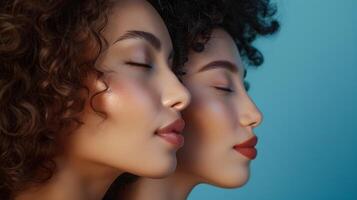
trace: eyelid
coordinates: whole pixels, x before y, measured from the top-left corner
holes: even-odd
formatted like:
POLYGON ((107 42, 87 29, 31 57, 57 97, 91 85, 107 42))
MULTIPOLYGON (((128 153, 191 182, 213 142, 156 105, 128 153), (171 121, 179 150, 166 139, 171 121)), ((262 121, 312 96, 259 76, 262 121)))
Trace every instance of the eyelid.
POLYGON ((231 93, 235 92, 231 87, 221 86, 214 86, 215 89, 221 90, 225 92, 231 93))
POLYGON ((153 68, 153 66, 149 64, 138 62, 131 61, 127 61, 127 62, 124 63, 128 65, 143 67, 147 68, 151 68, 149 69, 153 68))

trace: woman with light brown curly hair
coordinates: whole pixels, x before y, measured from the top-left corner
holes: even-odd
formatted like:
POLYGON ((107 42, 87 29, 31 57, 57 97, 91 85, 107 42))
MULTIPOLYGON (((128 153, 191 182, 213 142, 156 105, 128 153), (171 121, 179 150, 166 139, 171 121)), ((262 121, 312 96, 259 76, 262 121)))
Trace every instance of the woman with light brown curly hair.
POLYGON ((101 199, 105 191, 116 177, 125 172, 147 177, 162 177, 172 172, 176 165, 175 151, 182 146, 183 139, 180 133, 184 125, 179 112, 188 105, 190 97, 187 91, 180 83, 172 71, 173 54, 170 36, 162 20, 151 4, 143 0, 99 1, 42 0, 38 1, 22 0, 14 1, 4 0, 0 4, 0 199, 67 199, 101 199))

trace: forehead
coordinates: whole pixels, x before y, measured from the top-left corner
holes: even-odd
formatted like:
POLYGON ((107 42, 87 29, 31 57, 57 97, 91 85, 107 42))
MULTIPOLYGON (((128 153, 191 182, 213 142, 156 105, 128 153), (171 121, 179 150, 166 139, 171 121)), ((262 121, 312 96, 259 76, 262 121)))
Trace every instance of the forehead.
POLYGON ((211 38, 206 44, 203 52, 197 52, 191 51, 189 55, 189 61, 185 64, 188 68, 195 68, 192 70, 197 70, 201 66, 205 65, 207 63, 218 60, 226 60, 236 64, 239 72, 243 72, 244 68, 238 49, 231 36, 227 32, 222 29, 214 29, 212 33, 211 38))
POLYGON ((151 4, 144 0, 121 0, 114 4, 113 7, 108 15, 108 22, 103 32, 104 37, 106 38, 109 43, 112 43, 120 36, 131 30, 136 30, 149 32, 153 34, 160 39, 163 44, 163 47, 171 49, 171 40, 167 29, 162 19, 155 9, 151 5, 151 4))

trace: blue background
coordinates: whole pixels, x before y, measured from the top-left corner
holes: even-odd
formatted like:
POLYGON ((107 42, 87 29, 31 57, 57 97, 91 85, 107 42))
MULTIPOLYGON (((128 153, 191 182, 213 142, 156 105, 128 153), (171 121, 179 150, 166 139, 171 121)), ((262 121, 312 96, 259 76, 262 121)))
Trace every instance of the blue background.
POLYGON ((237 189, 222 189, 206 185, 201 185, 195 188, 190 196, 190 200, 209 199, 280 200, 314 200, 321 199, 325 200, 334 199, 338 200, 357 199, 357 68, 357 0, 276 0, 278 8, 278 17, 282 26, 280 31, 276 36, 259 39, 256 43, 257 47, 264 53, 265 63, 257 69, 249 69, 247 79, 251 84, 250 94, 264 115, 264 122, 255 130, 260 140, 258 146, 259 153, 257 159, 252 162, 252 170, 251 179, 244 187, 237 189))

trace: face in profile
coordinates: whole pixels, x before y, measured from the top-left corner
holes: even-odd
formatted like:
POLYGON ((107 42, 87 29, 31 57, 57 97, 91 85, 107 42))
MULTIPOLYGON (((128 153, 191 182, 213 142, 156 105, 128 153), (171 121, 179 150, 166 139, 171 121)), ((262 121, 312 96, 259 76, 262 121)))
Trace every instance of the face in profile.
POLYGON ((179 162, 178 170, 189 173, 196 182, 207 183, 223 187, 238 187, 246 183, 249 177, 249 165, 251 160, 255 158, 256 152, 254 146, 256 142, 256 137, 253 132, 253 128, 259 125, 262 119, 262 115, 248 95, 244 85, 244 68, 237 48, 233 40, 228 33, 221 29, 215 29, 210 40, 205 47, 204 51, 199 53, 191 52, 188 61, 185 65, 185 69, 187 73, 183 78, 183 82, 190 92, 192 97, 191 103, 183 113, 184 118, 186 122, 186 127, 184 132, 186 140, 185 146, 178 153, 179 162))
POLYGON ((159 15, 147 1, 141 0, 124 0, 114 5, 108 16, 108 22, 103 32, 104 37, 107 43, 107 47, 103 49, 96 63, 96 67, 105 73, 100 79, 89 77, 87 82, 92 96, 92 102, 88 101, 81 117, 84 124, 71 135, 67 147, 69 155, 78 161, 88 161, 99 167, 115 168, 141 176, 152 177, 160 177, 170 173, 176 168, 176 151, 182 146, 183 138, 179 133, 183 128, 180 111, 188 105, 190 97, 188 92, 174 75, 171 69, 172 58, 173 54, 171 40, 166 27, 159 15), (99 113, 105 113, 104 117, 99 113))

